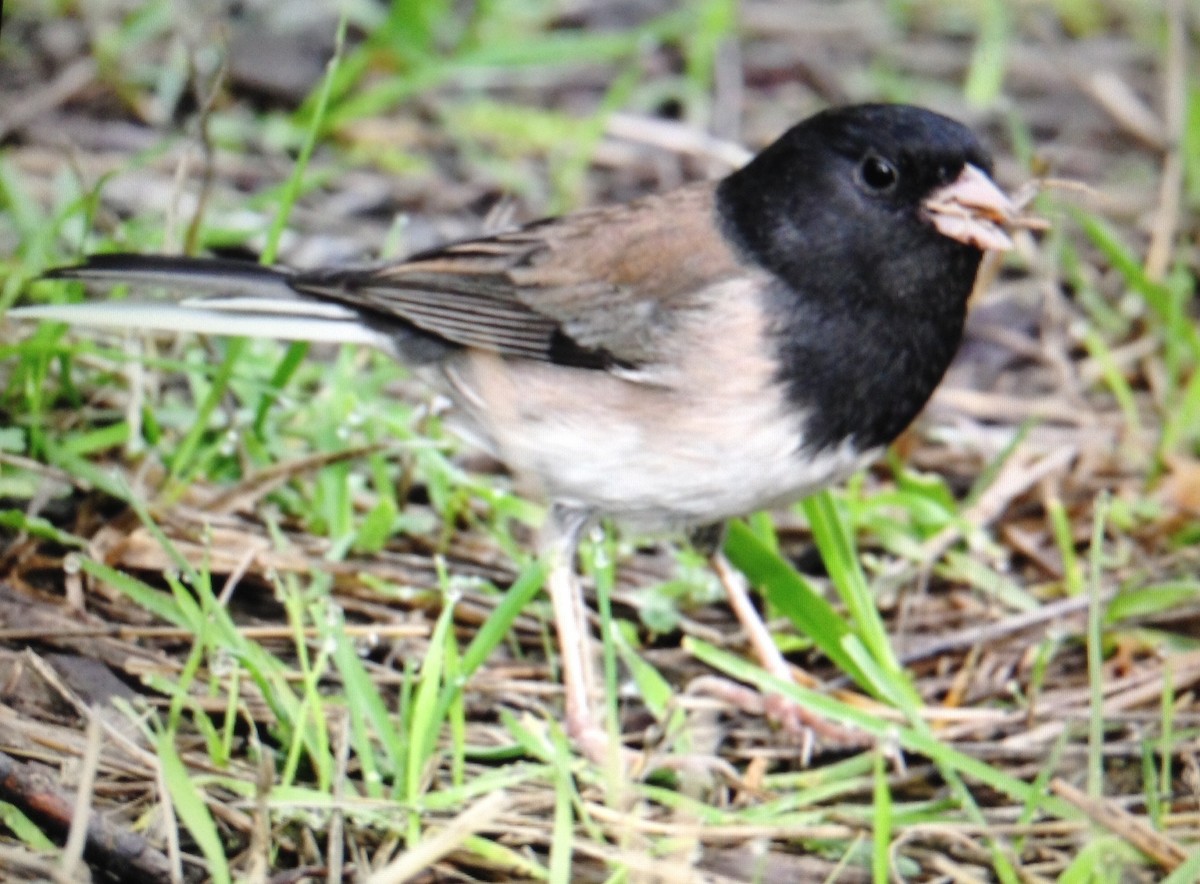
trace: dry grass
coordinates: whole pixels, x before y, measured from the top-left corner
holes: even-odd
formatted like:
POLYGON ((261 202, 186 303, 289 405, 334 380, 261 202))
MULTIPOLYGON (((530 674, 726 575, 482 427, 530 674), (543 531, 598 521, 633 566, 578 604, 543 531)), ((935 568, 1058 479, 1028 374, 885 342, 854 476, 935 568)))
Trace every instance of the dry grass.
MULTIPOLYGON (((824 686, 813 706, 877 730, 881 748, 857 754, 820 747, 810 769, 724 677, 760 683, 707 572, 668 539, 596 539, 588 558, 592 583, 610 587, 616 709, 627 742, 675 759, 673 771, 645 777, 583 765, 565 746, 549 624, 529 550, 537 509, 509 495, 501 468, 452 447, 420 390, 382 357, 353 351, 301 353, 258 343, 142 341, 5 328, 0 473, 5 539, 0 601, 0 864, 6 880, 181 880, 930 881, 1193 881, 1200 875, 1200 579, 1200 359, 1194 298, 1200 194, 1200 94, 1186 54, 1200 26, 1181 3, 888 3, 706 2, 671 10, 649 1, 514 13, 482 4, 472 20, 438 4, 356 10, 339 70, 321 85, 337 19, 299 2, 242 13, 96 1, 57 19, 31 4, 7 13, 0 39, 0 244, 8 305, 44 267, 106 245, 150 251, 203 247, 309 265, 385 257, 570 206, 620 199, 722 171, 797 119, 829 102, 885 97, 929 104, 971 122, 993 142, 1006 185, 1046 176, 1086 183, 1087 191, 1048 188, 1037 204, 1054 229, 1027 235, 972 312, 968 343, 935 400, 889 461, 835 496, 835 529, 851 535, 894 651, 911 673, 912 706, 874 699, 815 652, 772 595, 780 642, 824 686)), ((805 518, 789 511, 751 521, 753 536, 778 548, 833 599, 805 518)))

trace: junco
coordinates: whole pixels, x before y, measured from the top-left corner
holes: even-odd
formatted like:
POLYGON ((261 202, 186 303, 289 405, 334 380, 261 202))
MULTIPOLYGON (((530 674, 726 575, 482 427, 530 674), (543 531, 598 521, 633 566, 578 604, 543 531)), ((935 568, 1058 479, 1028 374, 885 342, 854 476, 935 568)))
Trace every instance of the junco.
MULTIPOLYGON (((594 713, 586 621, 573 564, 580 532, 599 515, 651 529, 695 528, 796 500, 851 473, 873 459, 906 427, 930 397, 960 344, 966 307, 984 251, 1011 248, 1005 228, 1023 223, 1015 206, 990 179, 991 160, 972 132, 951 118, 904 105, 859 105, 826 110, 800 123, 730 176, 630 202, 536 222, 511 232, 448 246, 372 268, 291 271, 220 260, 115 254, 93 256, 80 266, 51 270, 46 278, 161 285, 202 295, 173 304, 117 302, 19 308, 9 315, 100 325, 371 344, 404 361, 454 399, 460 432, 504 461, 525 485, 552 503, 546 539, 555 556, 548 584, 561 648, 568 731, 591 757, 603 756, 607 741, 594 713)), ((738 615, 768 669, 788 679, 788 668, 731 570, 715 558, 738 615)))

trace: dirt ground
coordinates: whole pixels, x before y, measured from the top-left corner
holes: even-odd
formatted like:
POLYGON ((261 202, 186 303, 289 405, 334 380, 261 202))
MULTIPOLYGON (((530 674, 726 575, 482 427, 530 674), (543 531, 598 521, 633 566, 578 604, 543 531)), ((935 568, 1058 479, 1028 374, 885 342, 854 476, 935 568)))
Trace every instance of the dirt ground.
MULTIPOLYGON (((497 513, 516 512, 502 468, 461 447, 446 455, 351 423, 316 444, 298 424, 324 390, 361 387, 412 404, 395 425, 437 428, 423 391, 375 357, 316 348, 282 395, 277 448, 222 450, 242 388, 202 411, 207 384, 179 378, 227 352, 212 343, 156 341, 142 370, 119 336, 36 337, 10 323, 2 328, 0 457, 0 879, 199 881, 213 873, 203 833, 214 832, 238 881, 360 880, 407 857, 410 880, 737 881, 1183 881, 1200 866, 1200 641, 1200 380, 1194 292, 1200 242, 1200 89, 1193 52, 1200 16, 1184 3, 715 2, 679 8, 652 0, 530 5, 506 21, 487 5, 428 3, 429 46, 379 41, 402 13, 364 5, 346 30, 342 68, 312 157, 303 143, 339 26, 335 7, 289 0, 280 4, 9 4, 0 31, 0 245, 4 306, 29 296, 32 277, 97 246, 259 257, 299 156, 307 173, 278 242, 278 262, 298 266, 379 260, 569 208, 622 200, 727 171, 797 120, 831 103, 910 100, 965 120, 989 141, 1004 187, 1050 178, 1036 207, 1053 228, 1025 235, 973 308, 963 351, 937 395, 891 457, 840 496, 894 651, 910 672, 937 745, 963 759, 905 747, 876 773, 875 756, 819 745, 809 769, 764 718, 700 691, 713 676, 688 639, 746 654, 727 607, 679 538, 626 538, 617 546, 613 609, 680 706, 691 754, 711 760, 706 771, 619 787, 560 755, 514 751, 513 724, 562 718, 545 604, 531 603, 464 687, 461 722, 447 719, 400 815, 372 791, 347 702, 283 733, 272 679, 331 698, 350 678, 328 664, 320 632, 281 584, 305 580, 336 601, 360 660, 389 709, 408 708, 452 590, 452 633, 466 649, 523 568, 534 530, 520 518, 497 529, 497 513), (186 625, 182 561, 209 573, 233 631, 210 644, 186 625), (208 420, 193 470, 178 484, 170 457, 208 420), (362 522, 381 510, 406 529, 367 543, 362 522), (1004 790, 1011 780, 1055 798, 1052 812, 1004 790), (890 794, 890 840, 873 852, 881 822, 879 782, 890 794), (195 807, 168 781, 173 772, 198 784, 195 807), (335 510, 353 522, 358 542, 339 545, 335 510), (976 805, 968 809, 946 770, 961 774, 976 805), (381 484, 397 489, 398 514, 379 504, 381 484), (436 835, 458 831, 447 847, 420 854, 436 835), (490 15, 473 48, 459 38, 490 15), (350 484, 338 511, 331 477, 350 484), (508 803, 479 806, 502 787, 508 803), (495 754, 454 752, 462 742, 495 754)), ((886 717, 778 616, 789 656, 827 690, 886 717)), ((621 669, 620 731, 633 746, 663 741, 663 722, 621 669)), ((804 518, 790 510, 773 518, 783 555, 829 589, 804 518)), ((263 389, 283 350, 246 375, 263 389)))

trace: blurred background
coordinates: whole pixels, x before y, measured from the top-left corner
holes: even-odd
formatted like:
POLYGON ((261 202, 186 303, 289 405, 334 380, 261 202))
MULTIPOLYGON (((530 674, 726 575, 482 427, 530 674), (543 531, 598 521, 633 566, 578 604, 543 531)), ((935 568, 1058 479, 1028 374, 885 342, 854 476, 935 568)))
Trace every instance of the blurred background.
POLYGON ((888 725, 908 764, 885 751, 819 751, 810 770, 758 714, 704 690, 715 674, 755 683, 711 574, 678 540, 597 534, 585 556, 590 585, 612 593, 601 630, 612 659, 612 718, 627 742, 689 761, 650 781, 580 766, 557 731, 556 669, 531 549, 540 509, 511 495, 503 470, 440 432, 440 407, 383 356, 355 350, 0 326, 0 764, 5 772, 0 864, 17 881, 90 873, 98 880, 357 880, 385 868, 390 880, 719 881, 1191 881, 1200 879, 1196 685, 1200 680, 1200 343, 1194 294, 1200 231, 1200 84, 1194 55, 1200 12, 1187 0, 742 0, 217 2, 8 1, 0 25, 0 308, 22 300, 81 298, 75 288, 33 282, 44 269, 101 250, 216 254, 302 267, 392 259, 454 239, 725 174, 800 119, 833 103, 917 102, 969 123, 994 150, 999 181, 1052 223, 1045 235, 1025 232, 974 306, 962 355, 925 414, 882 464, 830 496, 824 529, 796 509, 752 519, 732 542, 763 565, 766 610, 781 647, 851 709, 888 725), (87 788, 99 835, 60 851, 70 818, 41 810, 37 796, 87 788), (858 639, 886 685, 846 677, 816 649, 858 639), (833 601, 839 619, 824 639, 794 602, 799 581, 833 601), (884 641, 845 610, 854 593, 883 618, 884 641), (113 850, 115 833, 135 839, 137 858, 113 850))

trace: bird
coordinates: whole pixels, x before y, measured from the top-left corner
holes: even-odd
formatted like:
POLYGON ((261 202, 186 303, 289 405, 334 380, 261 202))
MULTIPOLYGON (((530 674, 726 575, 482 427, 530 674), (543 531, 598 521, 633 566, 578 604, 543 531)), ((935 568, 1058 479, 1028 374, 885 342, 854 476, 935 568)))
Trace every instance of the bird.
MULTIPOLYGON (((108 301, 19 307, 8 316, 103 326, 372 345, 404 363, 454 403, 452 429, 508 465, 523 492, 549 502, 541 543, 550 560, 547 582, 561 657, 566 730, 586 756, 599 760, 612 748, 598 712, 586 608, 574 563, 582 533, 602 517, 641 530, 715 536, 728 519, 794 502, 867 466, 913 421, 933 393, 960 345, 969 300, 985 253, 1012 249, 1012 230, 1034 225, 992 178, 992 157, 969 127, 932 110, 899 103, 828 107, 793 126, 743 166, 720 180, 693 183, 621 204, 589 208, 372 266, 294 270, 215 258, 101 253, 43 274, 45 279, 149 285, 187 293, 171 302, 108 301)), ((709 552, 735 612, 765 669, 787 680, 790 670, 717 542, 709 552)), ((783 703, 775 712, 800 730, 821 727, 814 717, 783 703)))

